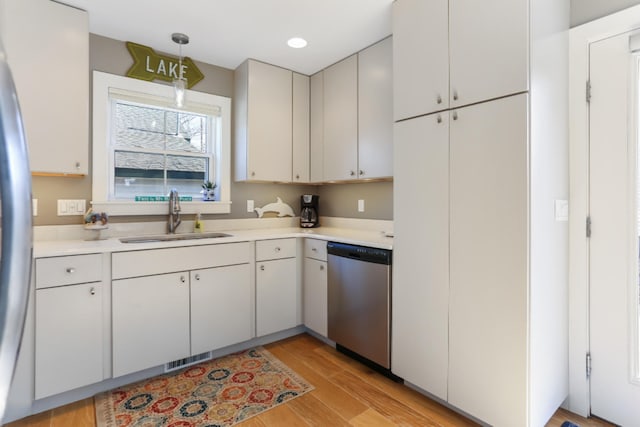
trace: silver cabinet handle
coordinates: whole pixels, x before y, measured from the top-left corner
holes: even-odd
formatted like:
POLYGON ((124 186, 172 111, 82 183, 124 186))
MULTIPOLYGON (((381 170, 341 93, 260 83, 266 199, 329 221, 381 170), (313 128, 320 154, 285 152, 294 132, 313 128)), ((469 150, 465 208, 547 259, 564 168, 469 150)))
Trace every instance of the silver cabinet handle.
POLYGON ((251 174, 252 177, 255 177, 256 174, 255 171, 252 171, 251 174))
POLYGON ((95 295, 96 293, 95 288, 92 287, 90 290, 90 295, 95 295))
POLYGON ((317 252, 317 248, 314 247, 310 250, 312 250, 312 252, 317 252))
POLYGON ((320 265, 320 270, 323 271, 325 267, 323 266, 325 265, 320 265))
POLYGON ((200 276, 199 274, 195 274, 195 276, 194 276, 196 281, 199 281, 200 280, 200 276))
POLYGON ((76 162, 75 165, 76 169, 79 170, 80 168, 80 162, 76 162))
POLYGON ((355 176, 355 172, 353 170, 351 171, 350 172, 350 176, 355 176))
POLYGON ((76 270, 74 269, 76 268, 71 267, 67 267, 66 269, 66 273, 70 274, 74 274, 76 270))
POLYGON ((187 282, 186 281, 186 280, 185 276, 181 276, 180 278, 180 282, 183 283, 187 282))
POLYGON ((453 93, 453 99, 454 101, 458 100, 458 95, 457 91, 454 90, 453 93))
POLYGON ((438 115, 437 118, 437 123, 442 123, 442 119, 441 115, 438 115))
POLYGON ((360 170, 359 172, 359 176, 360 174, 361 176, 365 174, 366 173, 362 170, 360 170))
POLYGON ((300 175, 298 174, 296 174, 296 179, 300 179, 300 175))
POLYGON ((457 111, 454 111, 452 115, 453 119, 454 120, 458 120, 458 116, 457 111))
POLYGON ((275 252, 280 252, 281 250, 281 248, 279 247, 275 247, 275 252))
POLYGON ((263 265, 261 265, 260 268, 261 271, 264 271, 265 270, 265 266, 263 265))
POLYGON ((442 98, 439 94, 437 97, 437 104, 441 104, 442 102, 442 98))

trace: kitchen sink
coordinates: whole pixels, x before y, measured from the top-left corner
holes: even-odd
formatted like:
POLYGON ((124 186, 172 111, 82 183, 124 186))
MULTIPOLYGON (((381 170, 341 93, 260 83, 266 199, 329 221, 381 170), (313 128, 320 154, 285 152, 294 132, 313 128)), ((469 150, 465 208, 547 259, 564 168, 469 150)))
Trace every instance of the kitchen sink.
POLYGON ((188 240, 213 238, 232 237, 228 234, 219 232, 206 232, 204 233, 191 233, 173 234, 153 235, 130 237, 125 237, 118 239, 123 243, 147 243, 152 242, 175 241, 188 240))

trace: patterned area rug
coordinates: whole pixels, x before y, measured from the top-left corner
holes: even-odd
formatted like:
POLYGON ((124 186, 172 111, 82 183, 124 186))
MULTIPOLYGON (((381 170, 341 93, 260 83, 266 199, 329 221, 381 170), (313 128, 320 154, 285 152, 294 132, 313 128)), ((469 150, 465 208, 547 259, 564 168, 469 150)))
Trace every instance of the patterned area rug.
POLYGON ((140 427, 162 426, 173 427, 230 426, 311 391, 313 387, 262 347, 251 349, 189 367, 183 370, 153 378, 97 395, 95 399, 97 427, 135 426, 140 427))

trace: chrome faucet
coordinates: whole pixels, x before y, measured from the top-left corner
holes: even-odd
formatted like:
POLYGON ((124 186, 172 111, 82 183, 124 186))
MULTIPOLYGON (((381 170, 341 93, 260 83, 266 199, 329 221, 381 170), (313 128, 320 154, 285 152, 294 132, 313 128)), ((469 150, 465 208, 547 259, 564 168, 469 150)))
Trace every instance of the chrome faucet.
POLYGON ((181 211, 178 193, 176 189, 172 189, 169 196, 169 206, 168 229, 168 233, 173 234, 181 223, 180 212, 181 211))

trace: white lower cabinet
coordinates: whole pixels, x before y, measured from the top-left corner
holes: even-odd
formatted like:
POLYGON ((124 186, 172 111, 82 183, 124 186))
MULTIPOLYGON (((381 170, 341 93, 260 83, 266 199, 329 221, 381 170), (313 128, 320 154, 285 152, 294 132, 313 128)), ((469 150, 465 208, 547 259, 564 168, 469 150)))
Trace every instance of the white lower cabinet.
POLYGON ((35 398, 39 399, 90 384, 103 381, 103 287, 102 282, 95 282, 42 289, 37 289, 35 293, 36 340, 35 347, 35 398))
POLYGON ((303 291, 303 320, 306 327, 325 337, 328 337, 328 322, 327 318, 328 308, 327 242, 322 240, 308 238, 304 240, 303 291))
POLYGON ((247 242, 226 244, 197 246, 113 253, 112 260, 113 373, 114 377, 138 371, 247 340, 253 338, 253 309, 251 267, 251 244, 247 242), (186 270, 174 272, 182 268, 186 270))
POLYGON ((256 330, 257 336, 261 336, 287 329, 297 326, 297 305, 298 301, 296 277, 296 258, 256 262, 256 330))
POLYGON ((298 315, 299 299, 297 273, 297 244, 295 238, 288 238, 259 241, 256 242, 256 336, 262 336, 294 327, 298 325, 298 315))
POLYGON ((304 258, 304 265, 303 294, 304 322, 305 326, 326 338, 328 334, 327 313, 327 262, 311 258, 304 258))
POLYGON ((393 372, 413 384, 444 400, 447 399, 448 344, 449 264, 449 113, 445 112, 395 123, 394 158, 396 173, 394 177, 394 255, 392 299, 393 305, 392 367, 393 372))
POLYGON ((174 273, 117 280, 112 281, 113 351, 113 375, 116 377, 190 356, 189 272, 174 273))
POLYGON ((253 308, 251 294, 251 269, 249 264, 238 265, 191 271, 191 354, 198 354, 251 339, 253 330, 253 308))

